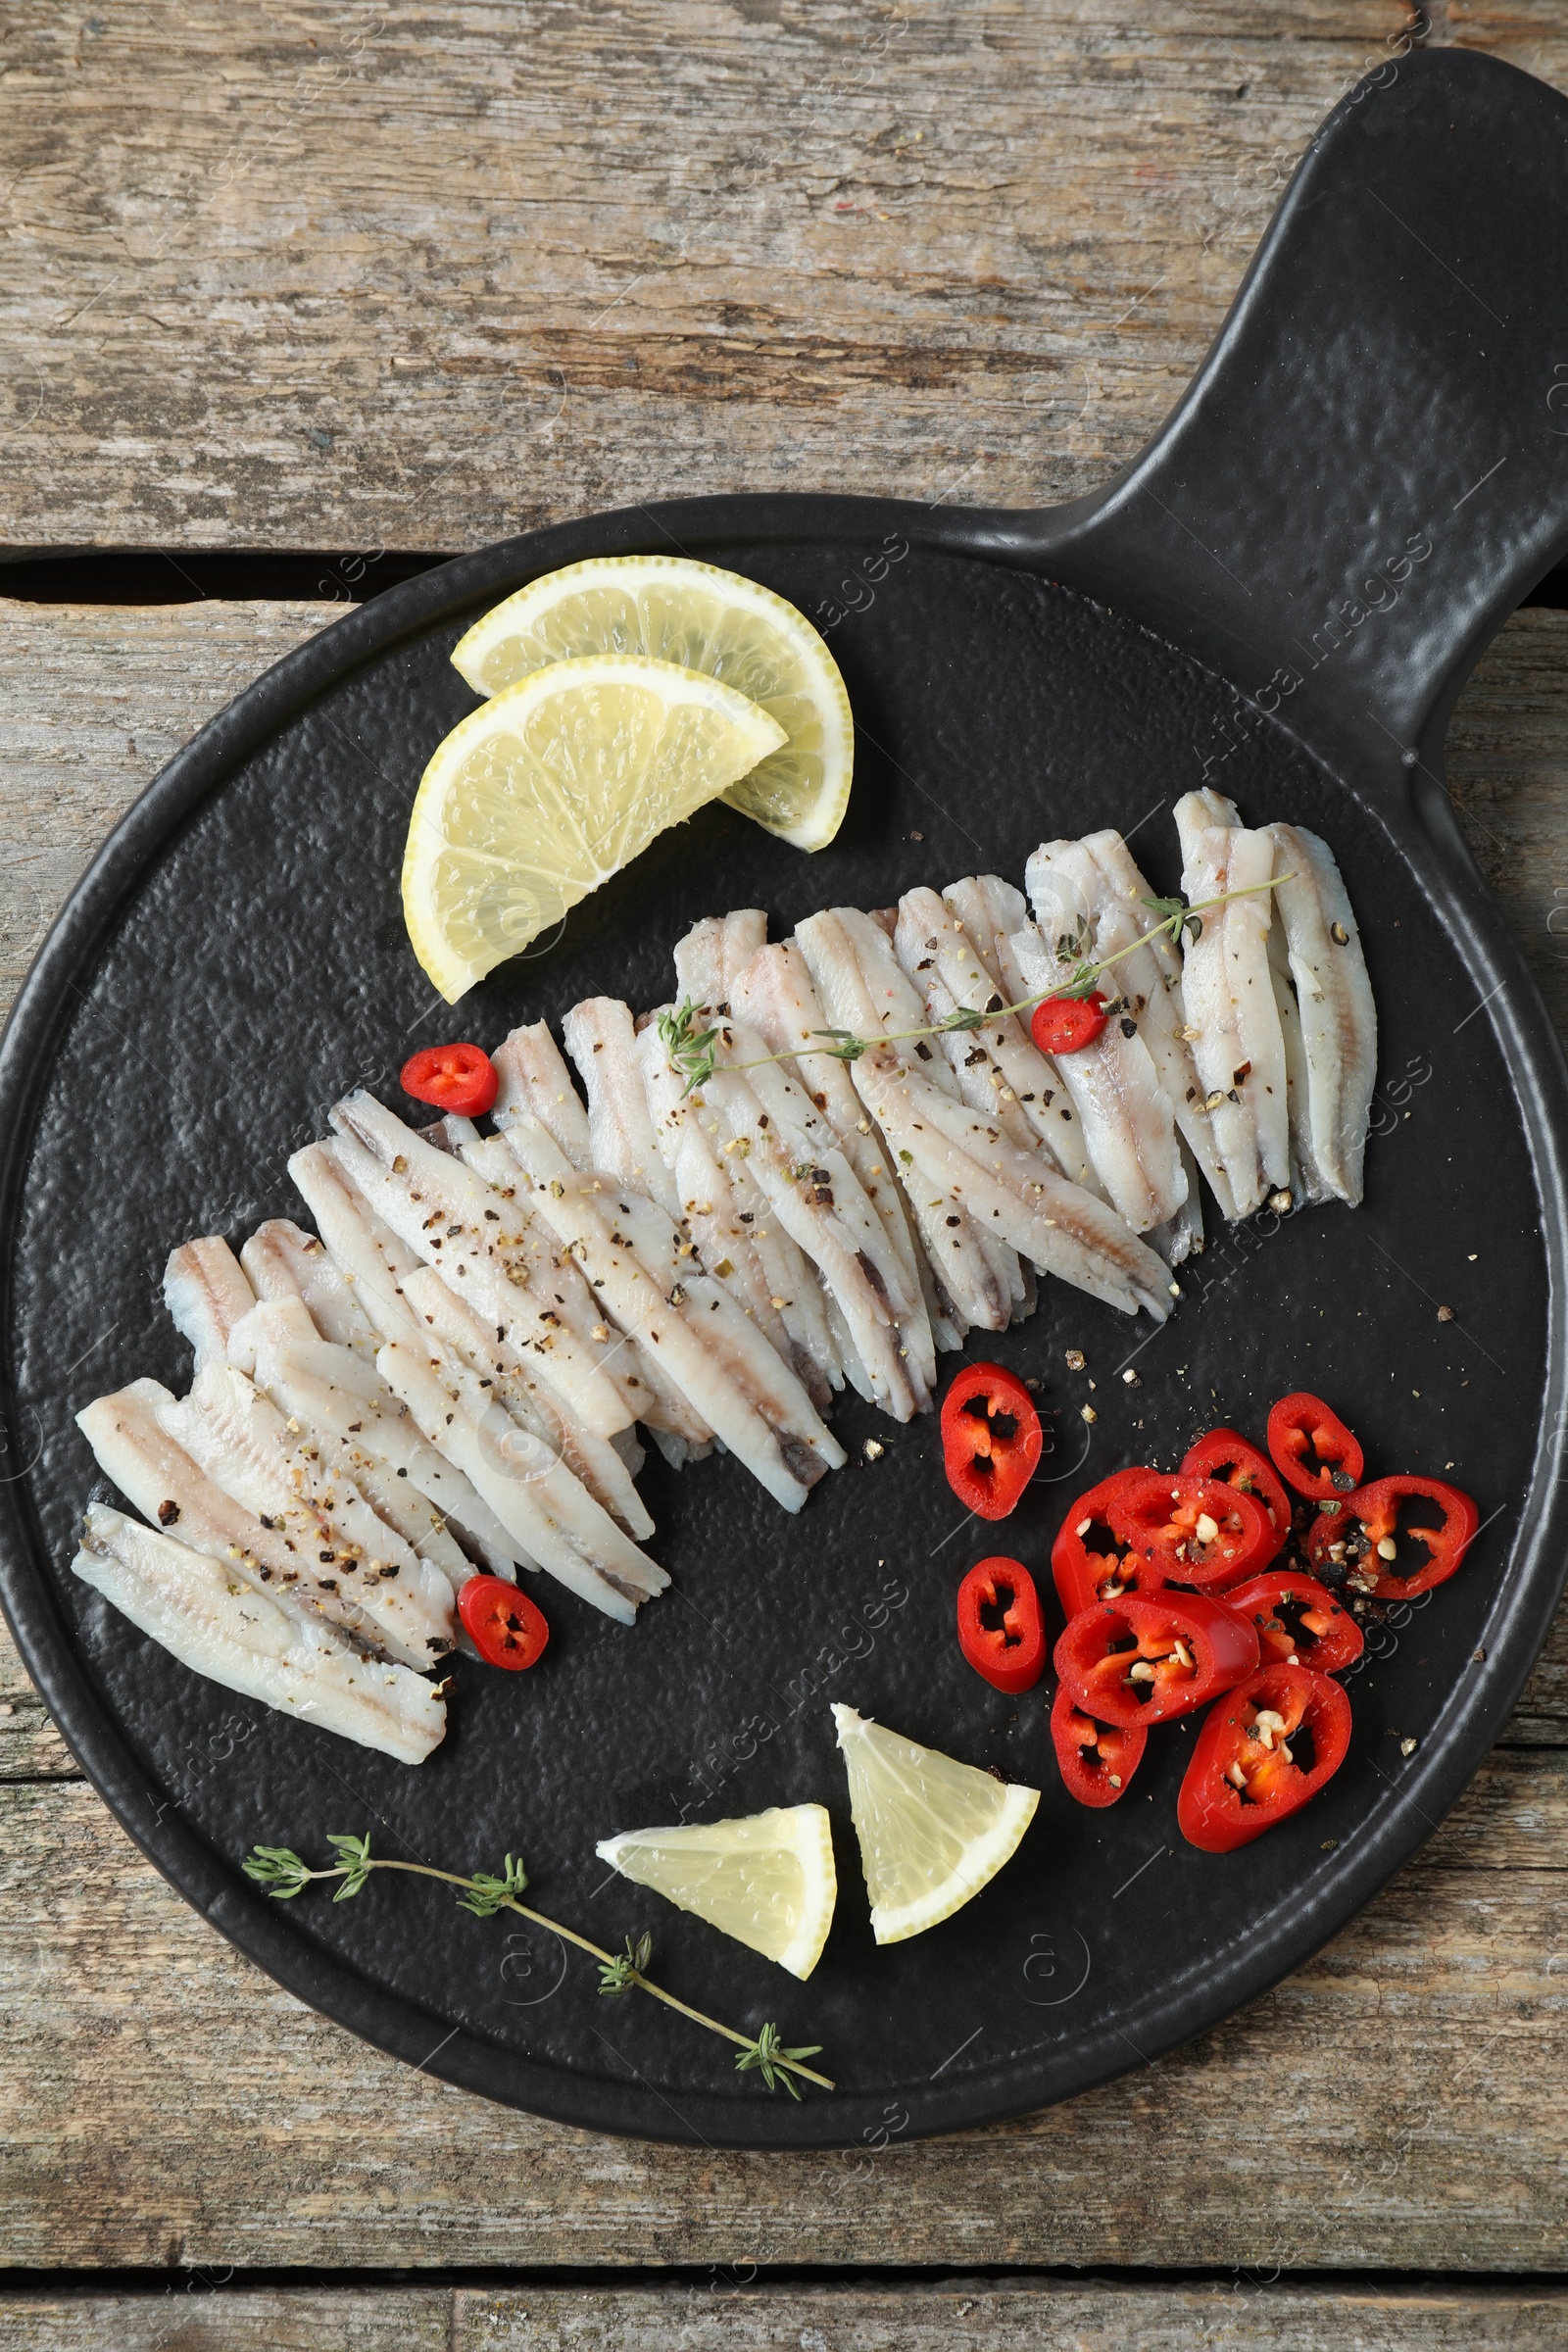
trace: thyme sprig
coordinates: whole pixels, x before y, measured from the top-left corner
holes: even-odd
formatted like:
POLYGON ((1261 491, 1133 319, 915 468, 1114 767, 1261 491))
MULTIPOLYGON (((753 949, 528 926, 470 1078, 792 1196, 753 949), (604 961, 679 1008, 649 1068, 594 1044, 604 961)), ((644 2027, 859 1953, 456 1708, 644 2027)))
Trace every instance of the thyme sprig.
POLYGON ((736 2071, 759 2071, 769 2091, 781 2086, 799 2100, 797 2078, 832 2091, 835 2082, 804 2062, 821 2052, 821 2044, 785 2048, 776 2026, 767 2022, 752 2038, 684 2002, 649 1978, 653 1939, 646 1933, 615 1955, 517 1899, 529 1884, 522 1860, 507 1854, 502 1873, 454 1874, 419 1863, 371 1856, 368 1836, 330 1835, 326 1842, 342 1857, 336 1866, 314 1870, 292 1848, 257 1845, 244 1863, 245 1874, 278 1899, 293 1899, 314 1883, 338 1882, 332 1900, 341 1902, 360 1893, 373 1871, 393 1871, 432 1879, 459 1888, 458 1904, 481 1919, 509 1910, 583 1951, 599 1964, 600 1995, 616 1996, 636 1988, 737 2046, 736 2071))
MULTIPOLYGON (((915 1041, 947 1033, 972 1031, 990 1021, 1030 1013, 1042 1003, 1054 998, 1085 999, 1096 992, 1101 977, 1136 950, 1164 935, 1177 947, 1185 931, 1195 944, 1202 936, 1202 914, 1239 899, 1271 891, 1293 873, 1190 904, 1178 897, 1148 897, 1141 901, 1161 918, 1110 956, 1088 961, 1088 931, 1082 920, 1054 943, 1057 960, 1073 965, 1068 979, 1012 1004, 992 1003, 984 1009, 962 1006, 941 1021, 868 1039, 843 1028, 824 1028, 807 1033, 825 1042, 723 1066, 738 1071, 811 1055, 827 1055, 851 1065, 874 1045, 915 1041)), ((721 1026, 697 1027, 706 1007, 697 1007, 690 999, 660 1016, 658 1028, 673 1068, 686 1078, 683 1096, 689 1096, 714 1076, 721 1026)))

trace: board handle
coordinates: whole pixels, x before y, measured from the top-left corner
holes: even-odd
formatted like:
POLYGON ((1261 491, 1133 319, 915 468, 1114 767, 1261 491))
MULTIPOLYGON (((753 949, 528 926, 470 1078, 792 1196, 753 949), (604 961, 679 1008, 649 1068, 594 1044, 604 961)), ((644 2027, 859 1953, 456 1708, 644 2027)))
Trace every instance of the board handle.
MULTIPOLYGON (((1489 637, 1568 548, 1568 101, 1537 78, 1484 56, 1445 49, 1393 58, 1351 90, 1321 125, 1281 202, 1214 345, 1177 409, 1131 467, 1101 494, 1036 518, 1031 562, 1159 627, 1217 665, 1239 692, 1238 725, 1274 713, 1330 760, 1436 765, 1452 702, 1489 637)), ((1031 533, 1019 516, 1018 556, 1031 533)))

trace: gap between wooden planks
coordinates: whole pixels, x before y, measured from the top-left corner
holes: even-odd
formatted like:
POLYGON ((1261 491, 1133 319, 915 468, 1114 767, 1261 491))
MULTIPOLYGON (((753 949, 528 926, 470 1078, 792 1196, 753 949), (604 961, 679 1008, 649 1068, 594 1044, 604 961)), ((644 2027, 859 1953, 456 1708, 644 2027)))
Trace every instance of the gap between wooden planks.
POLYGON ((707 2288, 242 2287, 0 2299, 0 2352, 946 2352, 972 2343, 994 2352, 1036 2352, 1048 2345, 1088 2352, 1340 2352, 1351 2344, 1398 2352, 1559 2352, 1568 2330, 1568 2290, 1547 2287, 1352 2287, 1269 2283, 1250 2276, 1222 2283, 1130 2285, 1095 2280, 1005 2283, 980 2278, 934 2285, 748 2285, 717 2276, 707 2288))
MULTIPOLYGON (((78 1777, 8 1648, 0 1660, 1 1997, 12 2060, 1 2077, 0 2260, 43 2267, 713 2264, 715 2286, 745 2264, 1032 2264, 1554 2270, 1567 2262, 1562 2105, 1546 2092, 1567 2056, 1568 1640, 1557 1630, 1503 1744, 1418 1861, 1319 1957, 1262 2001, 1160 2065, 1043 2116, 881 2156, 710 2156, 593 2138, 479 2103, 383 2058, 283 1993, 209 1931, 139 1856, 78 1777)), ((238 688, 332 615, 328 606, 208 605, 133 610, 0 607, 0 715, 10 756, 0 779, 0 953, 7 1000, 37 934, 109 825, 167 756, 238 688)), ((1568 613, 1531 610, 1509 623, 1467 690, 1451 733, 1451 775, 1466 824, 1560 1016, 1568 1010, 1552 914, 1568 885, 1568 613)), ((1424 2301, 1373 2302, 1391 2345, 1549 2342, 1560 2314, 1530 2299, 1424 2301)), ((1327 2342, 1352 2323, 1326 2289, 1320 2307, 1258 2300, 1238 2342, 1327 2342)), ((478 2327, 478 2308, 436 2299, 407 2306, 418 2325, 478 2327)), ((904 2308, 912 2345, 953 2307, 904 2308)), ((844 2305, 845 2343, 876 2340, 874 2319, 844 2305)), ((781 2323, 776 2299, 746 2319, 758 2343, 781 2323)), ((514 2301, 498 2340, 533 2343, 514 2301)), ((313 2307, 289 2305, 275 2326, 314 2326, 313 2307)))

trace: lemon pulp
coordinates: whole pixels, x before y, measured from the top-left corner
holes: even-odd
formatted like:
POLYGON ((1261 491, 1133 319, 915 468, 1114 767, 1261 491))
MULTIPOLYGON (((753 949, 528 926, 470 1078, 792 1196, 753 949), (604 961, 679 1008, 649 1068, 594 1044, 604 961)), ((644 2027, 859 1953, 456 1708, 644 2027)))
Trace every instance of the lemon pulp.
POLYGON ((706 1825, 686 1825, 627 1832, 597 1845, 598 1855, 634 1883, 648 1887, 805 1980, 821 1955, 835 1908, 836 1881, 829 1818, 821 1805, 807 1804, 706 1825))
POLYGON ((539 666, 595 652, 641 654, 714 676, 768 711, 782 725, 787 740, 724 792, 726 801, 766 828, 804 850, 819 850, 837 834, 847 805, 853 772, 853 721, 841 675, 821 636, 791 604, 745 576, 686 559, 645 556, 592 559, 537 579, 486 614, 457 645, 452 661, 475 691, 493 696, 539 666))
POLYGON ((424 772, 412 811, 402 876, 404 913, 415 954, 441 995, 453 1003, 497 963, 517 954, 639 853, 657 834, 718 796, 784 741, 780 723, 736 690, 697 670, 636 656, 599 655, 537 668, 460 723, 437 748, 424 772))
POLYGON ((836 1704, 832 1709, 849 1781, 852 1813, 870 1900, 873 1934, 880 1944, 906 1939, 949 1918, 987 1885, 1012 1856, 1039 1803, 1039 1790, 998 1782, 993 1776, 917 1743, 863 1717, 851 1707, 836 1704))

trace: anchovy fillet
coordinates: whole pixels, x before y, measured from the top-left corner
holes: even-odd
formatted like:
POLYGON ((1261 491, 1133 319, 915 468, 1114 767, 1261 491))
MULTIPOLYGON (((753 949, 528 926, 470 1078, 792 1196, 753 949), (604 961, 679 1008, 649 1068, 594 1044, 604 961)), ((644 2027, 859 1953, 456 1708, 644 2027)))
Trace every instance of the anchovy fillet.
POLYGON ((554 1252, 543 1250, 525 1200, 502 1196, 466 1164, 424 1142, 363 1089, 332 1107, 330 1116, 338 1138, 335 1152, 353 1183, 407 1249, 473 1301, 488 1321, 505 1327, 512 1345, 534 1355, 543 1376, 590 1431, 607 1439, 635 1417, 608 1373, 570 1328, 552 1285, 554 1252))
POLYGON ((368 1659, 335 1639, 320 1625, 307 1624, 214 1557, 146 1528, 104 1505, 90 1505, 73 1570, 132 1623, 194 1672, 229 1690, 409 1764, 418 1764, 441 1742, 447 1727, 442 1692, 404 1666, 368 1659))
POLYGON ((378 1353, 377 1368, 430 1441, 451 1454, 490 1506, 544 1570, 605 1613, 629 1624, 640 1602, 664 1589, 668 1576, 631 1542, 546 1445, 493 1402, 478 1379, 428 1336, 421 1350, 391 1342, 378 1353))
POLYGON ((1299 1021, 1306 1115, 1299 1125, 1301 1165, 1311 1192, 1358 1204, 1363 1196, 1363 1160, 1377 1062, 1377 1016, 1358 929, 1337 862, 1325 842, 1305 828, 1277 824, 1266 828, 1275 853, 1275 906, 1299 1021))
MULTIPOLYGON (((422 1558, 440 1570, 457 1593, 476 1571, 438 1508, 377 1441, 377 1416, 342 1390, 333 1391, 330 1376, 345 1353, 320 1338, 301 1298, 261 1301, 235 1333, 230 1359, 250 1371, 259 1389, 301 1433, 301 1446, 315 1446, 326 1471, 351 1481, 375 1512, 422 1558), (326 1382, 300 1372, 300 1360, 327 1368, 326 1382)), ((465 1485, 443 1462, 440 1467, 454 1492, 465 1485)), ((386 1405, 395 1416, 403 1410, 383 1388, 386 1405)))
POLYGON ((252 1287, 226 1241, 216 1235, 195 1239, 173 1250, 168 1261, 164 1279, 164 1300, 176 1327, 192 1346, 198 1369, 203 1363, 226 1361, 229 1333, 256 1303, 252 1287))
POLYGON ((245 1376, 227 1365, 208 1364, 197 1372, 188 1397, 157 1406, 158 1423, 215 1484, 263 1523, 268 1519, 314 1550, 317 1581, 324 1589, 353 1593, 374 1638, 408 1663, 423 1665, 450 1646, 453 1629, 451 1581, 416 1554, 396 1530, 377 1516, 349 1477, 327 1474, 318 1450, 245 1376))
POLYGON ((431 1626, 416 1603, 405 1641, 375 1619, 355 1575, 336 1574, 337 1553, 306 1511, 279 1514, 287 1523, 270 1526, 208 1476, 164 1426, 164 1417, 178 1401, 156 1382, 142 1379, 92 1402, 76 1418, 102 1470, 148 1521, 178 1532, 180 1541, 231 1566, 235 1573, 298 1615, 327 1621, 373 1651, 422 1666, 450 1646, 450 1588, 444 1623, 431 1626))
POLYGON ((359 1299, 347 1276, 320 1240, 302 1231, 292 1220, 276 1219, 266 1221, 243 1247, 239 1259, 259 1301, 301 1299, 323 1340, 351 1348, 370 1362, 382 1340, 359 1299))
MULTIPOLYGON (((962 1201, 956 1202, 910 1176, 916 1161, 905 1137, 888 1126, 877 1102, 895 1101, 884 1083, 872 1088, 867 1054, 850 1064, 855 1089, 874 1120, 879 1120, 896 1163, 903 1189, 941 1294, 964 1324, 994 1330, 1006 1328, 1025 1293, 1016 1253, 985 1235, 962 1201)), ((830 1026, 867 1039, 925 1026, 923 1007, 897 964, 888 935, 870 917, 849 907, 820 912, 798 926, 796 937, 830 1026)), ((929 1089, 958 1102, 957 1084, 945 1059, 929 1048, 920 1056, 912 1044, 902 1040, 876 1048, 878 1080, 897 1068, 917 1074, 929 1089)))
POLYGON ((798 1509, 822 1471, 843 1461, 843 1452, 820 1422, 804 1389, 718 1284, 697 1273, 664 1292, 644 1263, 621 1220, 628 1212, 613 1192, 596 1196, 544 1129, 525 1111, 518 1111, 506 1124, 506 1138, 532 1186, 530 1200, 563 1246, 570 1249, 606 1309, 623 1329, 633 1330, 680 1390, 706 1433, 716 1434, 787 1509, 798 1509))
POLYGON ((1250 1216, 1273 1190, 1289 1191, 1292 1177, 1286 1054, 1268 953, 1275 845, 1268 835, 1242 827, 1235 807, 1214 791, 1185 795, 1174 808, 1184 861, 1182 888, 1190 904, 1247 890, 1250 894, 1201 914, 1201 934, 1186 941, 1182 991, 1198 1075, 1238 1217, 1250 1216))
MULTIPOLYGON (((1097 1170, 1119 1213, 1137 1232, 1172 1218, 1186 1198, 1186 1178, 1176 1142, 1174 1107, 1132 1012, 1120 1010, 1120 995, 1110 994, 1118 1010, 1092 1043, 1058 1060, 1097 1170)), ((1059 840, 1042 845, 1027 862, 1026 880, 1036 927, 1013 936, 1013 951, 1034 991, 1067 986, 1077 963, 1102 961, 1121 943, 1114 903, 1104 877, 1082 844, 1059 840)))

